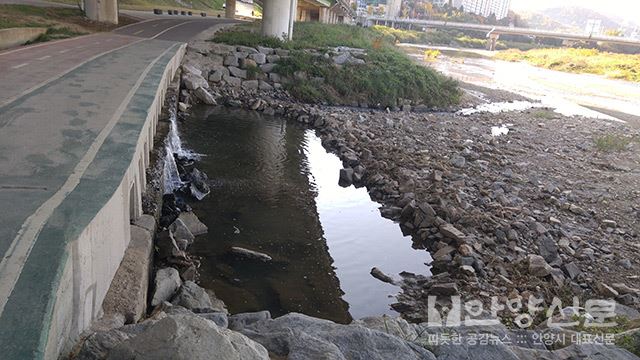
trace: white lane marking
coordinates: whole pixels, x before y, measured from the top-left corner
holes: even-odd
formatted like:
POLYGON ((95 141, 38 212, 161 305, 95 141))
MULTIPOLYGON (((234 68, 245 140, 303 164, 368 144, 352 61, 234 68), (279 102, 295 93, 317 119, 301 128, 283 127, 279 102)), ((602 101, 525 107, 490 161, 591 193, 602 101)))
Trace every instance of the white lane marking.
POLYGON ((112 31, 117 32, 124 29, 141 24, 154 21, 160 21, 157 19, 150 19, 138 22, 137 22, 127 25, 120 27, 112 31))
POLYGON ((69 51, 69 49, 67 49, 59 51, 60 54, 63 54, 69 51))
POLYGON ((53 212, 77 186, 87 169, 95 158, 100 148, 119 120, 135 93, 141 85, 144 79, 155 63, 178 44, 175 44, 168 48, 146 67, 134 85, 116 110, 107 124, 100 132, 85 154, 76 166, 61 188, 45 202, 26 220, 0 263, 0 295, 0 316, 16 283, 38 235, 53 212))
POLYGON ((151 26, 154 27, 154 28, 158 26, 160 24, 155 24, 151 26))
POLYGON ((144 30, 140 30, 132 34, 135 35, 136 35, 141 33, 145 30, 143 29, 144 30))
POLYGON ((13 69, 18 69, 22 67, 26 66, 30 63, 24 63, 10 67, 13 69))
POLYGON ((180 26, 190 23, 196 22, 194 19, 193 21, 189 21, 178 24, 168 28, 164 30, 149 39, 155 39, 168 31, 180 26))
POLYGON ((42 57, 41 57, 36 60, 44 60, 51 57, 51 55, 47 55, 42 57))
POLYGON ((108 50, 94 56, 62 73, 51 78, 24 91, 21 93, 1 103, 0 104, 0 108, 1 108, 10 103, 50 83, 51 82, 56 80, 72 71, 89 62, 101 56, 109 53, 135 44, 139 42, 144 41, 144 39, 140 39, 131 43, 123 45, 114 49, 108 50))

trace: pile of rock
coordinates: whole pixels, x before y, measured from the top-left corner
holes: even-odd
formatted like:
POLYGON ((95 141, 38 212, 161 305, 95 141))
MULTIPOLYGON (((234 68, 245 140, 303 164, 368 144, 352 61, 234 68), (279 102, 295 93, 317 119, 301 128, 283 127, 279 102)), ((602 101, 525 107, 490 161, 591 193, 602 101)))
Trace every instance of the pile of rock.
MULTIPOLYGON (((225 87, 236 89, 270 91, 282 89, 283 83, 297 79, 307 79, 308 75, 302 72, 296 72, 291 80, 277 72, 277 64, 280 60, 290 56, 291 50, 258 46, 254 47, 236 46, 209 42, 195 41, 190 44, 182 70, 183 91, 180 100, 180 111, 187 111, 191 102, 196 101, 211 105, 224 102, 223 92, 225 87)), ((351 64, 360 65, 365 64, 366 53, 364 49, 341 47, 336 47, 324 52, 309 49, 304 51, 312 55, 332 62, 337 66, 351 64)), ((316 81, 324 81, 320 77, 316 81)))
POLYGON ((185 280, 193 281, 197 280, 198 276, 199 261, 190 256, 187 250, 189 246, 193 244, 196 236, 204 234, 208 231, 207 227, 202 223, 184 202, 177 202, 175 194, 169 194, 164 196, 163 211, 163 224, 167 223, 170 219, 174 219, 169 224, 160 228, 156 235, 155 241, 156 253, 156 262, 161 266, 170 266, 174 267, 180 271, 180 277, 185 280))
MULTIPOLYGON (((432 270, 435 275, 429 285, 439 282, 458 284, 459 292, 472 296, 479 294, 505 296, 557 294, 568 287, 577 293, 589 293, 612 298, 626 305, 637 304, 640 299, 640 285, 619 286, 629 279, 636 264, 630 260, 625 243, 638 236, 636 232, 609 218, 594 217, 595 211, 582 204, 592 201, 587 190, 571 191, 572 182, 559 186, 566 178, 557 173, 546 180, 540 173, 527 168, 529 142, 534 133, 545 132, 545 137, 534 136, 544 144, 535 144, 536 151, 563 154, 561 158, 552 159, 548 168, 570 168, 577 179, 583 176, 585 169, 595 169, 593 174, 601 174, 602 165, 585 163, 575 166, 575 158, 591 159, 594 135, 602 131, 614 131, 612 126, 585 119, 560 118, 556 120, 561 127, 572 127, 575 122, 594 128, 589 133, 566 135, 561 131, 535 125, 528 114, 500 114, 501 119, 483 114, 462 117, 455 114, 426 115, 407 113, 397 116, 384 112, 325 107, 298 103, 282 93, 216 87, 222 104, 283 116, 317 129, 325 147, 340 157, 344 165, 338 177, 341 185, 366 186, 372 199, 382 203, 381 214, 398 222, 404 233, 412 236, 416 245, 426 248, 433 255, 432 270), (520 133, 512 130, 504 140, 490 135, 495 122, 517 121, 520 133), (609 275, 586 273, 612 267, 622 270, 607 287, 601 285, 609 275), (614 253, 621 254, 621 260, 614 262, 614 253), (602 264, 600 268, 590 265, 595 260, 602 264), (474 123, 470 128, 458 122, 474 123), (577 143, 568 149, 566 144, 577 143)), ((418 317, 421 309, 410 310, 408 298, 397 306, 418 317)), ((431 288, 420 283, 418 292, 405 291, 418 296, 431 288)), ((609 166, 608 171, 623 174, 628 171, 609 166)))
POLYGON ((613 346, 574 344, 564 344, 562 350, 549 350, 541 340, 538 331, 511 331, 501 325, 466 326, 448 328, 431 326, 427 324, 410 324, 401 319, 385 316, 364 318, 345 325, 300 314, 291 313, 273 320, 268 312, 244 313, 228 316, 223 313, 205 313, 189 310, 183 306, 165 303, 153 316, 143 322, 93 334, 83 342, 75 358, 79 360, 114 359, 236 359, 240 360, 285 358, 306 360, 324 359, 420 360, 433 359, 567 359, 588 358, 634 360, 640 359, 625 350, 613 346))

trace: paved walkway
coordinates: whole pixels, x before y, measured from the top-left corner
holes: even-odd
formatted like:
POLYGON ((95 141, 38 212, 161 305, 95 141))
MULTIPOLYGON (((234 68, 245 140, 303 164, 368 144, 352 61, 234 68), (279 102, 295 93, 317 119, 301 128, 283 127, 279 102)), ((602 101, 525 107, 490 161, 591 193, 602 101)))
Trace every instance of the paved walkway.
POLYGON ((39 358, 43 354, 60 274, 65 264, 67 243, 75 239, 113 194, 132 159, 139 134, 167 63, 179 49, 180 43, 219 22, 208 20, 174 20, 158 19, 119 29, 116 33, 91 35, 74 39, 43 44, 0 53, 0 148, 0 219, 0 346, 2 359, 22 359, 39 358))

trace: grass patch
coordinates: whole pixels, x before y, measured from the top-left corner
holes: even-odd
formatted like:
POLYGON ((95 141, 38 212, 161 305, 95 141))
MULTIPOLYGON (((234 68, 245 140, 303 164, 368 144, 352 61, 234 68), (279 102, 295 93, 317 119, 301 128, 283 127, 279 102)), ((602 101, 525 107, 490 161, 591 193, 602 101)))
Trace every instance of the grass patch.
MULTIPOLYGON (((109 31, 117 26, 91 21, 85 17, 83 12, 77 8, 51 7, 43 7, 26 5, 10 4, 2 4, 0 7, 0 29, 22 27, 40 27, 47 28, 47 32, 27 44, 42 42, 67 38, 96 32, 109 31)), ((134 19, 124 16, 120 16, 119 21, 120 26, 126 25, 135 22, 134 19)))
POLYGON ((380 33, 374 29, 345 25, 331 25, 316 23, 295 23, 293 41, 284 41, 258 35, 256 25, 245 25, 217 34, 213 41, 236 45, 255 46, 266 46, 291 50, 291 56, 281 59, 275 70, 289 80, 285 86, 293 96, 302 101, 338 105, 349 105, 360 103, 385 107, 391 107, 399 105, 406 100, 431 107, 444 107, 458 103, 460 96, 457 82, 431 69, 417 64, 394 46, 396 38, 380 33), (324 55, 330 52, 331 47, 344 46, 366 49, 365 64, 347 64, 336 67, 330 57, 324 55))
POLYGON ((632 334, 623 335, 616 339, 616 345, 628 351, 637 356, 640 356, 640 333, 637 332, 632 334))
MULTIPOLYGON (((186 3, 173 0, 119 0, 119 6, 121 9, 142 10, 149 10, 154 8, 167 9, 190 10, 221 11, 223 8, 224 0, 192 0, 186 3), (192 7, 185 7, 190 3, 192 7)), ((79 0, 54 0, 53 2, 71 5, 77 5, 79 0)))
POLYGON ((633 142, 638 141, 635 138, 627 136, 612 134, 608 134, 601 136, 594 139, 595 146, 599 151, 606 152, 618 152, 625 151, 629 145, 633 142))
POLYGON ((509 61, 525 61, 536 66, 565 72, 576 73, 585 73, 601 75, 611 78, 636 82, 640 82, 640 55, 619 54, 599 51, 595 49, 583 49, 564 48, 560 49, 535 49, 527 51, 513 50, 506 51, 496 54, 497 59, 509 61))
POLYGON ((537 110, 532 114, 534 118, 539 119, 541 119, 550 120, 555 118, 555 114, 553 111, 549 110, 537 110))
POLYGON ((63 39, 77 36, 86 34, 85 33, 79 32, 74 31, 68 28, 64 27, 65 28, 48 28, 46 33, 42 34, 32 41, 26 43, 25 45, 36 43, 47 42, 47 41, 63 39))
MULTIPOLYGON (((439 45, 479 49, 485 49, 487 42, 486 38, 481 38, 473 37, 456 30, 436 30, 432 29, 424 31, 407 30, 397 29, 379 25, 371 27, 373 30, 382 35, 394 39, 395 42, 405 43, 431 45, 439 45)), ((507 49, 506 43, 502 41, 498 41, 497 45, 497 49, 507 49)))

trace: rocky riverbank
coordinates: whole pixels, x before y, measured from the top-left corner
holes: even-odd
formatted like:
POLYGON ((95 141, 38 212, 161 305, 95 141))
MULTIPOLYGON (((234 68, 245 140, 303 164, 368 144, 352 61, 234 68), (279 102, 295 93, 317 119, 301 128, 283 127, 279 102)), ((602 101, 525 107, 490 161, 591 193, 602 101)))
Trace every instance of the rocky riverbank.
MULTIPOLYGON (((316 129, 326 148, 339 156, 345 166, 335 178, 342 186, 366 186, 371 198, 381 204, 381 215, 398 222, 403 232, 413 238, 414 245, 432 253, 431 275, 375 273, 376 278, 397 284, 401 290, 393 307, 405 320, 374 316, 345 326, 295 313, 272 320, 267 312, 228 316, 221 302, 197 284, 197 261, 189 258, 187 249, 195 234, 204 230, 186 204, 166 195, 157 242, 161 270, 156 273, 151 317, 140 323, 95 333, 83 343, 78 359, 172 358, 305 359, 431 359, 470 358, 541 359, 597 358, 636 359, 633 354, 610 345, 618 338, 613 335, 633 328, 640 315, 635 309, 640 301, 637 248, 638 224, 638 132, 619 124, 584 118, 563 117, 546 108, 494 114, 479 112, 466 116, 455 111, 435 112, 405 104, 395 109, 375 109, 364 103, 358 108, 342 108, 296 103, 281 86, 292 80, 278 77, 276 56, 288 56, 278 49, 237 47, 206 42, 191 43, 184 63, 177 117, 181 120, 194 102, 242 108, 282 116, 316 129), (595 342, 585 321, 599 316, 584 301, 603 298, 618 301, 614 311, 607 314, 618 324, 595 342), (438 296, 431 309, 443 310, 443 319, 455 309, 455 296, 462 296, 462 313, 484 321, 493 310, 502 323, 456 323, 448 318, 449 327, 432 327, 438 316, 429 309, 430 296, 438 296), (551 326, 545 313, 554 304, 564 320, 581 320, 570 326, 551 326), (525 313, 532 319, 524 331, 517 326, 525 313), (501 310, 489 306, 508 305, 501 310), (541 299, 536 308, 533 299, 541 299)), ((201 184, 184 189, 195 197, 206 191, 206 174, 197 174, 194 162, 176 157, 182 175, 191 174, 187 182, 201 184)), ((332 55, 359 59, 357 50, 341 49, 350 55, 332 55)))
MULTIPOLYGON (((494 295, 503 303, 515 298, 541 297, 549 305, 556 296, 568 306, 573 294, 583 301, 594 298, 612 299, 632 307, 637 307, 640 284, 637 274, 638 196, 638 132, 621 124, 586 118, 561 116, 550 109, 533 109, 495 114, 480 112, 465 116, 453 111, 436 113, 406 105, 401 112, 366 108, 338 108, 294 102, 273 78, 286 82, 292 80, 270 75, 257 81, 271 86, 254 87, 214 77, 206 86, 215 103, 285 116, 316 129, 326 148, 340 156, 346 166, 338 176, 342 185, 367 186, 372 199, 382 203, 381 214, 398 222, 405 233, 412 236, 416 245, 431 251, 433 278, 403 273, 401 284, 403 291, 394 307, 408 319, 418 322, 427 320, 425 294, 444 295, 462 294, 466 298, 478 298, 486 303, 494 295)), ((247 49, 207 43, 193 44, 186 61, 187 66, 208 75, 244 62, 243 58, 255 59, 257 54, 274 54, 279 50, 265 48, 247 49)), ((485 91, 485 98, 505 100, 505 92, 485 91)), ((184 91, 181 100, 185 111, 194 97, 184 91)), ((515 318, 517 314, 502 313, 503 318, 515 318)), ((484 89, 475 87, 470 92, 476 94, 484 89)), ((513 94, 511 100, 522 98, 513 94)))

